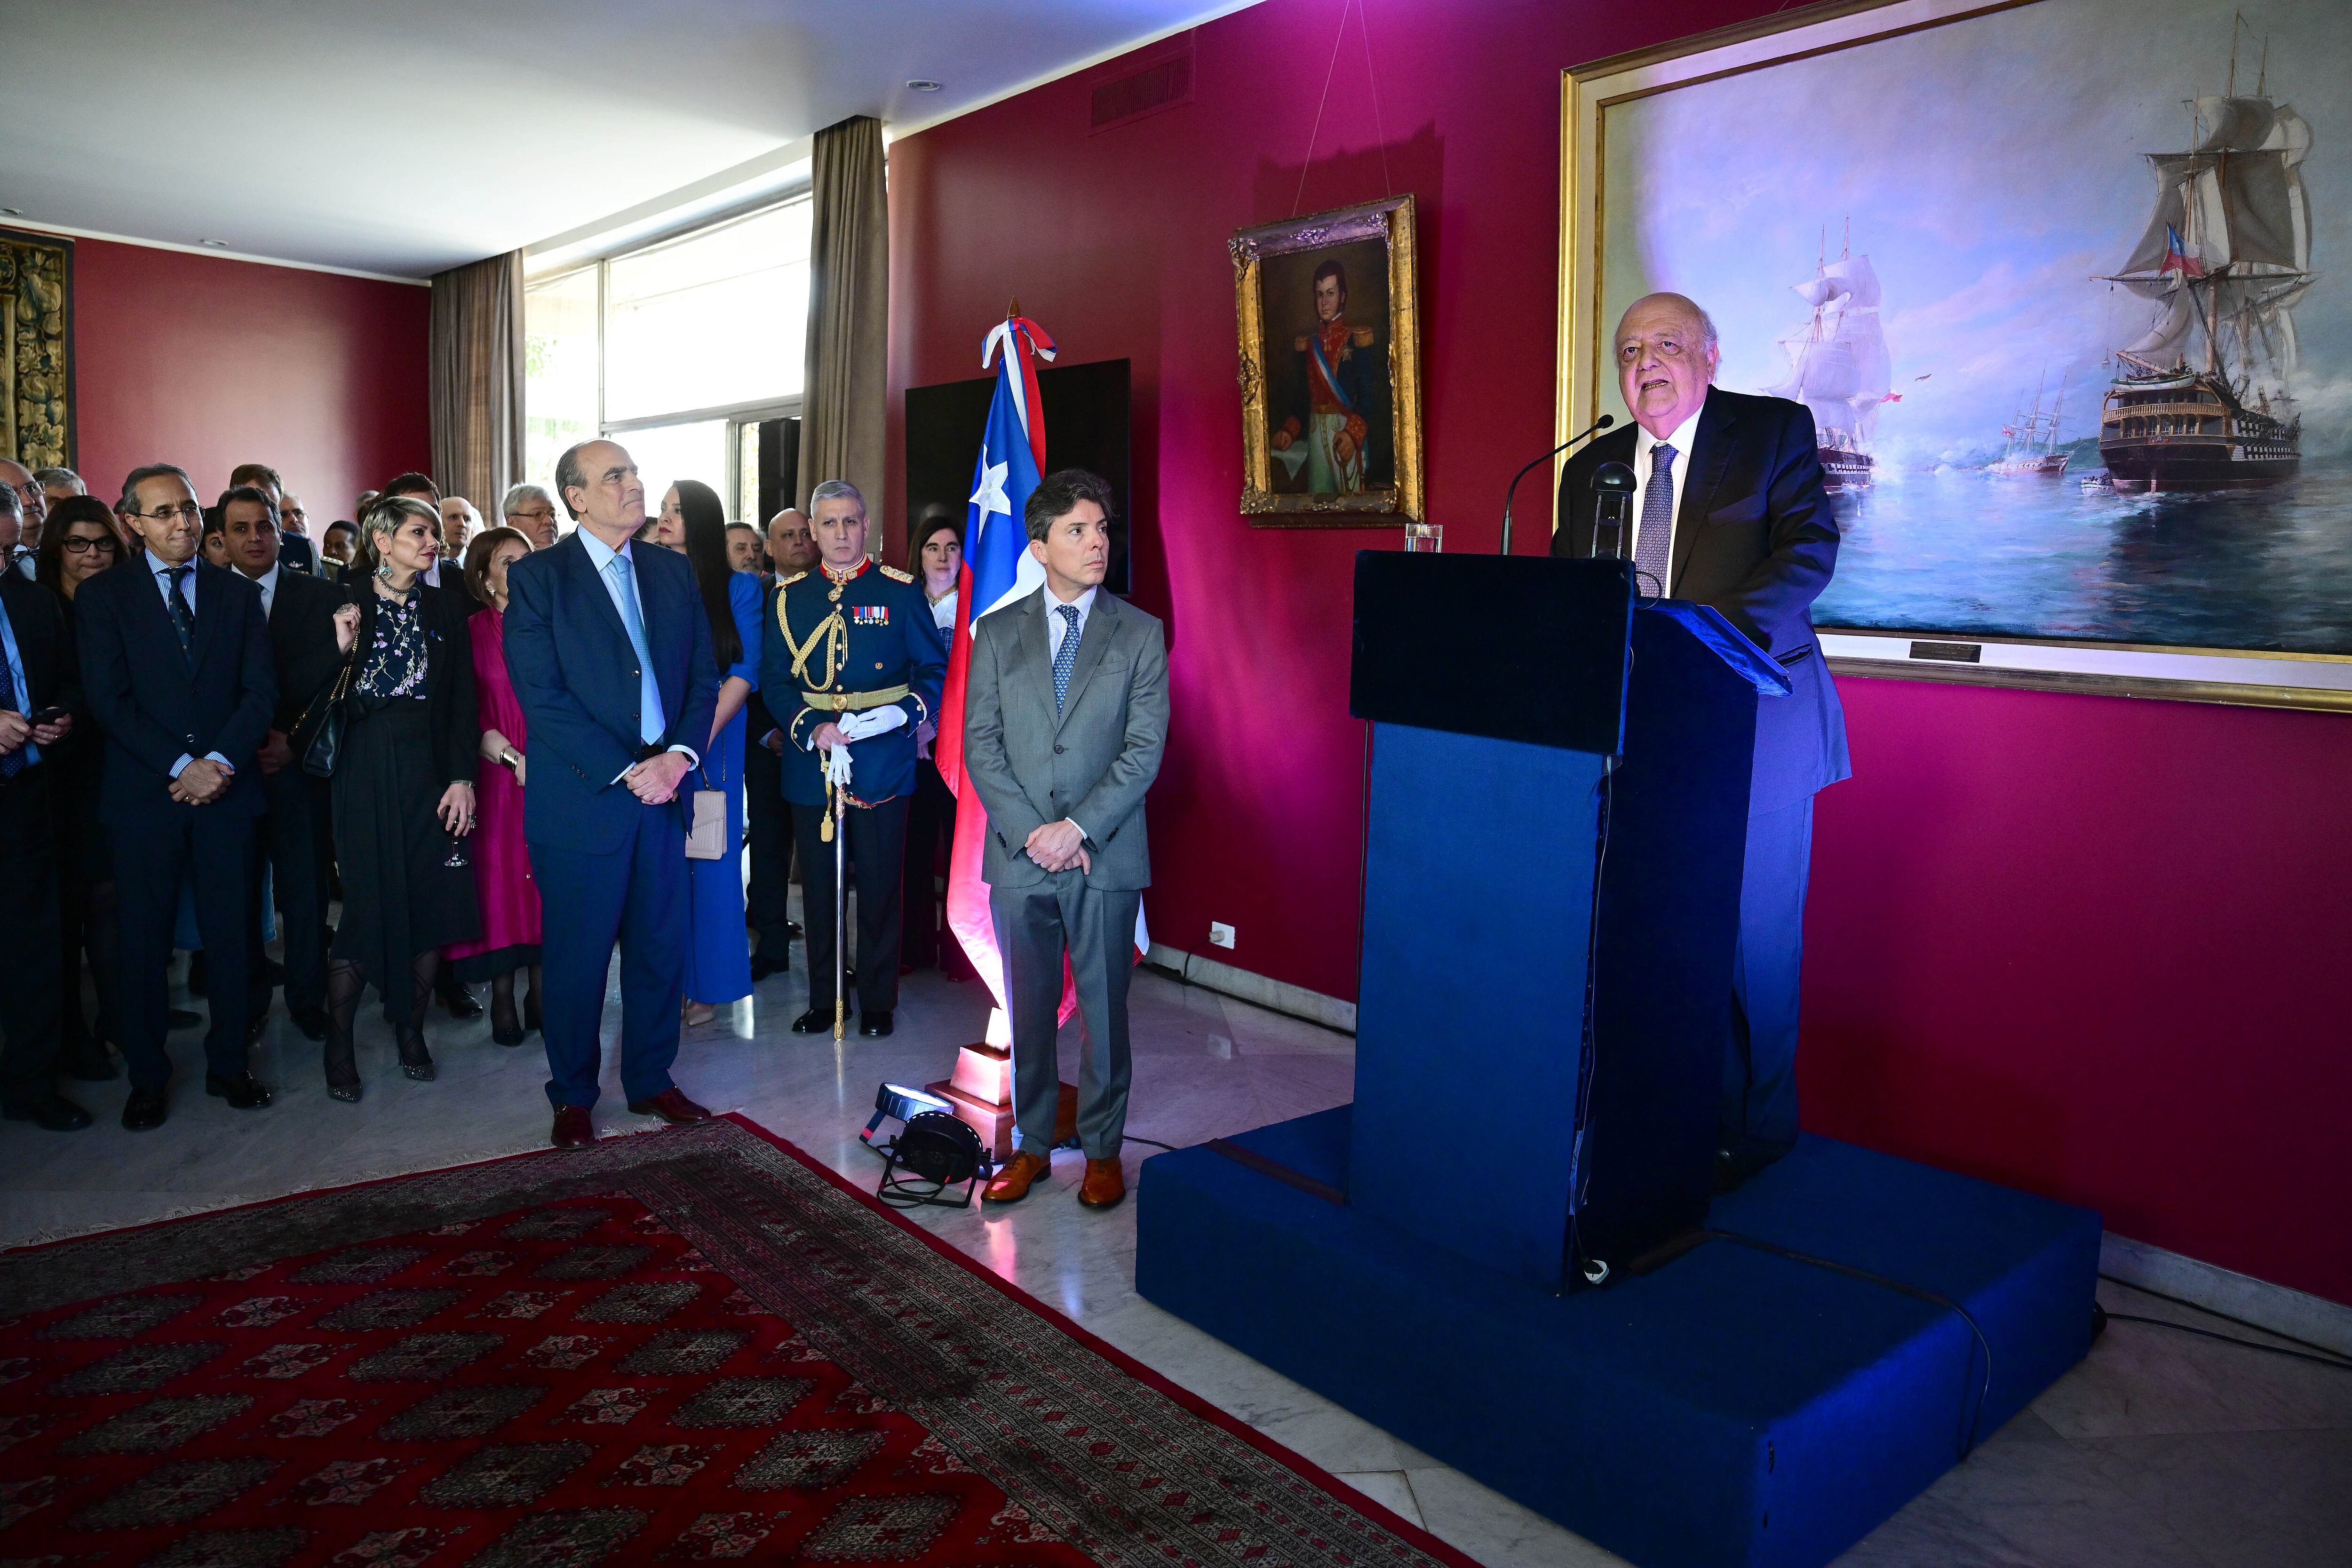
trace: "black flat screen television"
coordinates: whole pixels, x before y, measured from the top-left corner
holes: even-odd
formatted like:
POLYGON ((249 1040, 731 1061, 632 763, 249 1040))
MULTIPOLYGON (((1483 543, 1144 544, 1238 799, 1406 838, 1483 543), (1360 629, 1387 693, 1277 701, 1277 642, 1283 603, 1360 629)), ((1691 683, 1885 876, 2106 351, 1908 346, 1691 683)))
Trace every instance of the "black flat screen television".
MULTIPOLYGON (((1039 369, 1039 397, 1044 405, 1048 470, 1075 467, 1096 472, 1108 482, 1117 503, 1111 528, 1111 555, 1105 585, 1123 596, 1130 591, 1131 494, 1129 456, 1129 360, 1118 359, 1080 364, 1044 366, 1039 369)), ((908 389, 905 392, 906 513, 911 533, 933 517, 966 522, 978 457, 997 378, 992 375, 908 389)))

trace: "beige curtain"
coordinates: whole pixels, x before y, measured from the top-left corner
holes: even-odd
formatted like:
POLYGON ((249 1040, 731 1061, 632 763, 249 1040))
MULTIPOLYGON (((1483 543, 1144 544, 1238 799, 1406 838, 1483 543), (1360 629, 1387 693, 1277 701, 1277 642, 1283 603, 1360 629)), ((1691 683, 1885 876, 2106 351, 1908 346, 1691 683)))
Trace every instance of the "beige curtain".
MULTIPOLYGON (((796 506, 803 506, 815 483, 844 478, 858 487, 877 513, 883 503, 887 415, 888 239, 884 146, 880 121, 862 115, 828 127, 814 136, 809 314, 796 506)), ((881 549, 878 515, 872 547, 881 549)))
POLYGON ((464 496, 495 527, 504 490, 520 479, 524 454, 523 255, 516 251, 437 274, 432 279, 429 381, 433 476, 445 495, 464 496))

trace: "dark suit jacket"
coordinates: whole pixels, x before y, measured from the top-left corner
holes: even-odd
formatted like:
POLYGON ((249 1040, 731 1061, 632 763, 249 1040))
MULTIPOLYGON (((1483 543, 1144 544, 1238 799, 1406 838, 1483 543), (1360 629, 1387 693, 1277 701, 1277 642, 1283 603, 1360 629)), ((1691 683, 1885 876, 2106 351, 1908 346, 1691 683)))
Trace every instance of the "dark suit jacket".
POLYGON ((281 535, 279 549, 280 563, 299 573, 317 575, 319 562, 312 542, 304 535, 288 532, 281 535))
POLYGON ((340 584, 280 567, 276 592, 267 619, 279 695, 271 728, 289 737, 340 671, 345 657, 337 647, 333 615, 349 598, 340 584))
MULTIPOLYGON (((1683 494, 1678 499, 1668 595, 1714 606, 1783 666, 1793 686, 1790 697, 1759 701, 1750 813, 1788 807, 1851 773, 1842 708, 1808 612, 1832 575, 1841 532, 1825 493, 1812 416, 1801 403, 1710 389, 1700 415, 1683 494)), ((1551 553, 1579 558, 1591 552, 1596 503, 1593 475, 1607 461, 1633 464, 1638 428, 1631 423, 1590 444, 1571 459, 1561 478, 1551 553)))
MULTIPOLYGON (((513 563, 509 570, 509 600, 502 632, 509 672, 530 731, 532 783, 525 792, 526 840, 594 853, 610 853, 628 842, 642 805, 618 776, 634 764, 640 750, 640 679, 635 656, 618 611, 576 532, 513 563)), ((708 748, 719 680, 709 621, 687 558, 665 548, 633 546, 630 552, 646 637, 667 724, 660 746, 685 745, 699 757, 708 748)))
POLYGON ((277 708, 277 685, 258 589, 239 574, 194 560, 195 631, 193 663, 184 650, 144 553, 86 581, 76 593, 76 617, 85 697, 108 744, 100 816, 108 822, 128 826, 194 810, 257 816, 264 805, 255 757, 277 708), (228 758, 236 774, 222 798, 205 807, 180 805, 170 798, 171 766, 184 754, 200 758, 215 751, 228 758))
MULTIPOLYGON (((29 693, 28 713, 54 706, 66 708, 71 715, 78 731, 89 723, 72 634, 64 604, 51 589, 13 572, 0 571, 0 607, 4 607, 16 644, 29 693)), ((70 733, 58 747, 40 749, 44 770, 53 775, 59 770, 47 765, 74 746, 78 735, 70 733)))
MULTIPOLYGON (((425 692, 435 759, 435 776, 444 783, 475 782, 479 759, 478 699, 472 658, 469 598, 421 583, 416 585, 427 650, 425 692)), ((376 606, 382 602, 371 586, 358 594, 361 615, 353 646, 363 661, 376 632, 376 606)), ((365 701, 354 693, 346 701, 365 701)))

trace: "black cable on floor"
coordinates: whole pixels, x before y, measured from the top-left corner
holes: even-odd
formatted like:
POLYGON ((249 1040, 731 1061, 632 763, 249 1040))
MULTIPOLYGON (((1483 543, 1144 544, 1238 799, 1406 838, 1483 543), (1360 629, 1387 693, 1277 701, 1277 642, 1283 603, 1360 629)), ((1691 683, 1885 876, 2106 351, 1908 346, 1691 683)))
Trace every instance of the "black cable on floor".
POLYGON ((2105 1322, 2119 1321, 2162 1327, 2249 1349, 2305 1361, 2346 1371, 2352 1371, 2352 1361, 2234 1337, 2183 1323, 2149 1317, 2110 1311, 2103 1308, 2094 1308, 2102 1327, 2105 1322))
POLYGON ((1702 1233, 1708 1238, 1731 1241, 1762 1252, 1880 1286, 1948 1310, 1958 1315, 1971 1331, 1983 1352, 1987 1368, 1959 1440, 1959 1458, 1964 1459, 1975 1447, 1992 1373, 1992 1353, 1989 1340, 1971 1314, 1957 1300, 1920 1286, 1872 1272, 1852 1265, 1808 1255, 1755 1237, 1716 1228, 1702 1233))
POLYGON ((1131 1134, 1123 1134, 1122 1139, 1123 1142, 1134 1142, 1169 1152, 1180 1152, 1177 1147, 1152 1140, 1138 1137, 1131 1134))

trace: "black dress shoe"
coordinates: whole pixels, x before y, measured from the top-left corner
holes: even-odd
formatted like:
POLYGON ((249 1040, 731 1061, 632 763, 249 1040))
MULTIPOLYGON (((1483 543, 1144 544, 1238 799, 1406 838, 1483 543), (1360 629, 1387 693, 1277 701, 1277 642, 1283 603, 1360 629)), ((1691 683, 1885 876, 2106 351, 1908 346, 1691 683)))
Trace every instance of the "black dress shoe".
POLYGON ((860 1013, 857 1033, 863 1037, 878 1037, 890 1036, 894 1031, 892 1011, 887 1009, 867 1009, 860 1013))
POLYGON ((209 1096, 225 1100, 232 1109, 242 1110, 268 1107, 272 1103, 273 1097, 270 1091, 257 1081, 248 1071, 228 1076, 207 1073, 205 1089, 209 1096))
POLYGON ((168 1089, 144 1089, 133 1088, 121 1114, 121 1125, 126 1131, 142 1131, 162 1127, 168 1115, 168 1089))
POLYGON ((86 1110, 59 1095, 52 1093, 47 1100, 36 1103, 11 1104, 0 1109, 0 1117, 9 1121, 31 1121, 44 1130, 54 1131, 70 1131, 83 1130, 91 1124, 92 1118, 86 1110))
POLYGON ((205 1022, 204 1015, 192 1010, 173 1007, 167 1010, 167 1026, 169 1030, 175 1031, 200 1026, 205 1022))
POLYGON ((803 1034, 830 1034, 834 1025, 833 1007, 827 1005, 823 1008, 813 1006, 794 1020, 791 1026, 793 1032, 803 1034))
POLYGON ((755 984, 773 974, 789 972, 789 956, 772 959, 763 954, 754 954, 751 965, 751 977, 755 984))
POLYGON ((452 1016, 463 1020, 478 1019, 483 1016, 485 1008, 464 986, 452 985, 440 990, 439 997, 443 1005, 452 1016))
POLYGON ((322 1007, 311 1006, 294 1011, 291 1016, 298 1031, 309 1041, 317 1042, 324 1039, 330 1025, 328 1015, 322 1007))
POLYGON ((518 1047, 523 1044, 527 1037, 527 1031, 518 1024, 510 1028, 500 1027, 494 1025, 492 1031, 492 1041, 500 1047, 518 1047))

